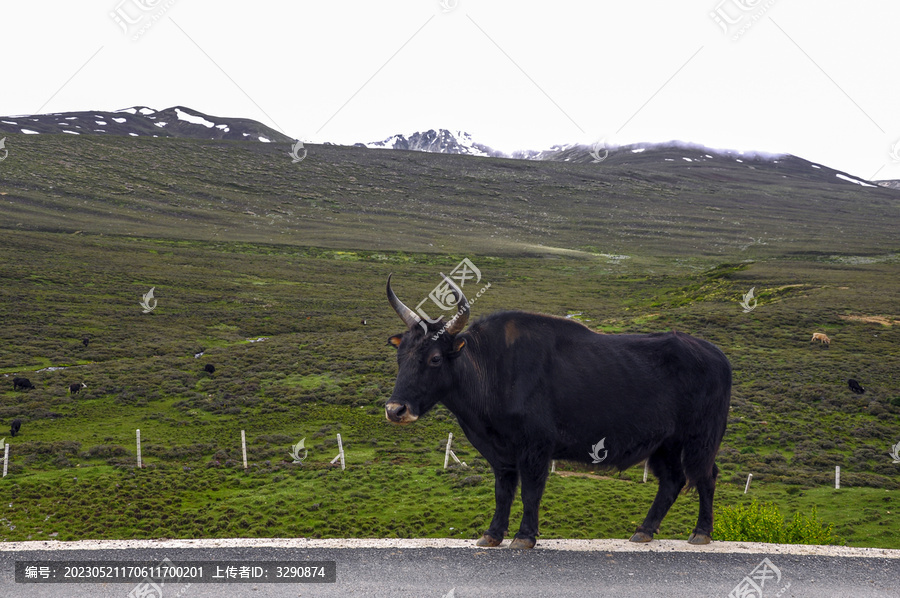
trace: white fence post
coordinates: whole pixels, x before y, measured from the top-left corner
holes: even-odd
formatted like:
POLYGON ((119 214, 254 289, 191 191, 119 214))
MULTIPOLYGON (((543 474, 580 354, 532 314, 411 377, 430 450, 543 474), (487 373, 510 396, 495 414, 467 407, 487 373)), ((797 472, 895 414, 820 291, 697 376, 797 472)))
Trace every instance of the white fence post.
POLYGON ((445 456, 444 469, 446 469, 448 465, 449 457, 452 457, 456 463, 464 467, 468 467, 466 463, 460 461, 451 448, 453 434, 449 433, 446 451, 445 456))
POLYGON ((551 468, 550 472, 553 473, 555 473, 555 460, 551 460, 551 468))
POLYGON ((445 452, 444 469, 448 468, 449 457, 451 450, 452 436, 453 438, 452 432, 449 434, 445 452))
POLYGON ((748 476, 747 481, 745 487, 744 494, 747 494, 750 484, 752 478, 752 474, 751 472, 748 476))
POLYGON ((137 458, 137 467, 142 469, 141 446, 140 429, 136 429, 136 436, 137 458))
POLYGON ((835 489, 840 489, 840 466, 836 466, 835 471, 835 489))
POLYGON ((8 469, 9 451, 9 444, 5 442, 4 451, 3 466, 3 470, 2 477, 6 477, 8 469))
POLYGON ((340 459, 342 470, 345 470, 345 456, 342 444, 341 436, 338 432, 337 436, 337 440, 339 448, 339 452, 337 456, 333 459, 332 459, 330 463, 333 464, 340 459))
POLYGON ((247 459, 246 442, 245 431, 241 429, 241 442, 242 448, 243 466, 244 470, 248 468, 247 459))
POLYGON ((648 460, 645 460, 644 466, 643 477, 643 483, 646 483, 648 478, 648 460))

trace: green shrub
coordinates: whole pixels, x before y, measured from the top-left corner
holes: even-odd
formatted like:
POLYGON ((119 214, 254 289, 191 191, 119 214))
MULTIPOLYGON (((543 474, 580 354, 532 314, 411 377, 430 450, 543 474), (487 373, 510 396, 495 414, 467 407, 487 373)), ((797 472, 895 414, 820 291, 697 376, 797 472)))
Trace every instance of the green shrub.
POLYGON ((825 524, 819 520, 815 506, 809 516, 797 512, 789 522, 784 519, 775 504, 767 503, 760 504, 755 500, 748 506, 722 507, 717 510, 714 522, 714 537, 721 541, 740 541, 795 544, 834 544, 839 541, 833 534, 833 524, 825 524))

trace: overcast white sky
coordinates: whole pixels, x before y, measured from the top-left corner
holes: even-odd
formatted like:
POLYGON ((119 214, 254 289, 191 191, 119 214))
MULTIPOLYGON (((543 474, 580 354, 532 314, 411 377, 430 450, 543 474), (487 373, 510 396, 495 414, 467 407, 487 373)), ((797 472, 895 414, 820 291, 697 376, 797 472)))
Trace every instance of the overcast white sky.
POLYGON ((716 147, 791 153, 866 178, 900 178, 900 77, 898 72, 900 1, 697 0, 527 1, 426 0, 386 1, 21 0, 0 0, 1 115, 184 105, 212 115, 254 118, 303 141, 351 143, 433 128, 469 131, 477 140, 502 150, 546 148, 554 143, 606 141, 610 144, 678 139, 716 147))

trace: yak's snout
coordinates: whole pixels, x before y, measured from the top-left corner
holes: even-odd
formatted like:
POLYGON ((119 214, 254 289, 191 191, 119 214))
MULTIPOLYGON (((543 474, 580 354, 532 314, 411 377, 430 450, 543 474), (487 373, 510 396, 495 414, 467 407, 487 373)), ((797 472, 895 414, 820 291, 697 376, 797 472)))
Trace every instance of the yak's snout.
POLYGON ((387 419, 392 422, 402 424, 412 423, 418 419, 417 415, 412 414, 407 405, 395 402, 388 402, 385 406, 385 414, 387 419))

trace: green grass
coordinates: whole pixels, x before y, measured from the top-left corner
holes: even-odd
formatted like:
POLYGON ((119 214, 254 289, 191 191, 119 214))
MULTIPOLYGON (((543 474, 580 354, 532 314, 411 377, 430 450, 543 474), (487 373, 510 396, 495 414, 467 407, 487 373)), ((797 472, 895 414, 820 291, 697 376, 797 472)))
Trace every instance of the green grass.
MULTIPOLYGON (((467 456, 471 468, 442 470, 440 456, 435 453, 432 465, 412 467, 390 462, 365 464, 349 449, 347 471, 308 461, 302 467, 274 459, 254 463, 246 472, 232 464, 187 468, 157 463, 140 470, 126 467, 84 466, 68 468, 64 474, 48 471, 6 480, 4 514, 0 522, 6 540, 107 538, 274 537, 398 537, 479 538, 491 517, 493 505, 492 475, 483 460, 467 456)), ((854 488, 837 491, 822 487, 788 493, 783 486, 755 489, 750 495, 781 506, 777 518, 785 514, 790 529, 792 519, 811 519, 818 533, 735 535, 717 525, 716 540, 828 543, 896 548, 896 490, 854 488), (822 521, 833 527, 834 536, 820 532, 822 521)), ((628 538, 644 516, 655 492, 655 483, 639 484, 639 470, 633 471, 632 480, 550 476, 541 510, 543 538, 628 538)), ((681 496, 661 526, 660 538, 687 539, 696 521, 696 495, 681 496)), ((753 509, 739 485, 721 484, 717 494, 719 519, 727 509, 753 509)), ((513 521, 521 517, 521 504, 513 505, 513 521)))
MULTIPOLYGON (((384 421, 382 406, 393 385, 394 353, 384 342, 400 323, 382 299, 384 278, 399 265, 383 258, 348 263, 328 253, 282 246, 243 252, 199 242, 173 244, 161 255, 144 251, 148 241, 98 237, 63 252, 23 252, 10 243, 6 248, 50 278, 63 281, 66 269, 81 263, 95 263, 92 286, 4 287, 4 293, 26 293, 31 298, 6 315, 35 321, 30 327, 9 327, 0 362, 11 373, 28 375, 38 388, 28 392, 1 391, 0 418, 24 418, 24 433, 12 442, 11 476, 5 480, 16 505, 9 513, 9 539, 32 539, 56 530, 66 538, 253 535, 338 537, 342 535, 470 537, 483 530, 492 510, 492 475, 442 407, 414 426, 398 428, 384 421), (80 495, 102 497, 113 521, 63 529, 38 525, 47 503, 28 505, 43 489, 67 486, 76 476, 80 495), (145 289, 129 283, 115 290, 127 272, 158 269, 158 309, 142 315, 138 302, 145 289), (137 478, 161 491, 140 503, 141 520, 126 524, 135 496, 107 492, 137 478), (84 365, 40 373, 12 367, 22 354, 48 355, 49 362, 84 365), (442 473, 443 444, 453 431, 456 451, 475 471, 442 473), (289 465, 289 447, 304 436, 311 454, 301 467, 289 465), (325 467, 337 453, 336 433, 342 433, 349 469, 341 473, 325 467), (240 472, 240 429, 248 432, 250 472, 240 472), (134 429, 141 428, 145 470, 135 471, 134 429), (304 504, 334 504, 327 526, 322 513, 308 513, 304 504), (252 273, 270 285, 234 285, 234 277, 252 273), (63 301, 67 314, 55 320, 38 317, 63 301), (401 502, 433 514, 422 518, 409 511, 393 512, 401 502), (276 493, 271 509, 254 503, 256 495, 276 493), (82 322, 92 323, 90 346, 80 344, 82 322), (75 396, 65 392, 73 380, 89 385, 75 396), (217 365, 213 375, 201 371, 205 362, 217 365), (177 492, 185 502, 163 502, 177 492), (209 267, 176 268, 192 261, 209 267)), ((789 516, 818 505, 821 520, 836 523, 836 534, 852 545, 898 546, 895 517, 879 504, 859 502, 863 492, 896 492, 900 485, 887 451, 899 436, 898 409, 887 401, 897 394, 896 328, 837 317, 840 313, 891 314, 891 265, 865 265, 850 270, 820 263, 770 260, 737 270, 636 277, 604 276, 592 262, 561 260, 541 265, 542 278, 534 280, 535 258, 475 258, 493 284, 477 306, 487 313, 511 300, 557 314, 578 313, 588 326, 639 332, 672 328, 691 331, 722 346, 736 368, 732 414, 719 459, 722 474, 717 505, 739 502, 746 473, 754 473, 752 496, 763 492, 789 516), (808 291, 764 302, 748 315, 735 304, 746 287, 775 288, 800 273, 808 291), (863 309, 836 310, 843 286, 865 285, 874 288, 863 309), (809 343, 806 331, 824 327, 834 339, 831 349, 809 343), (860 398, 848 391, 844 377, 853 375, 866 382, 869 391, 860 398), (842 464, 843 491, 829 491, 835 464, 842 464), (695 289, 716 287, 714 297, 695 289), (796 498, 824 493, 807 503, 796 498)), ((541 530, 545 537, 624 537, 642 518, 656 487, 619 480, 552 479, 545 499, 541 530)), ((409 262, 394 278, 403 297, 425 296, 434 280, 419 272, 442 269, 440 256, 405 255, 409 262)), ((696 519, 696 499, 686 496, 665 520, 663 537, 686 538, 696 519)), ((59 520, 83 520, 89 501, 66 497, 59 520)), ((53 235, 14 233, 34 245, 58 246, 53 235)), ((60 505, 54 489, 47 500, 60 505)), ((624 475, 637 482, 640 471, 624 475)))
MULTIPOLYGON (((477 537, 486 528, 493 509, 493 474, 441 406, 411 427, 386 423, 382 410, 396 377, 395 353, 385 342, 403 326, 384 300, 384 284, 390 271, 399 297, 414 306, 465 256, 474 261, 492 286, 474 306, 475 316, 510 307, 576 317, 599 332, 685 331, 719 344, 734 366, 733 407, 719 457, 718 509, 750 505, 752 499, 775 505, 786 520, 813 512, 847 545, 900 548, 896 493, 900 490, 900 469, 887 454, 900 439, 900 284, 895 212, 884 191, 749 178, 722 165, 716 189, 695 172, 637 164, 596 170, 588 165, 536 164, 321 147, 298 171, 275 162, 276 149, 218 142, 80 140, 16 139, 17 154, 4 161, 0 191, 6 215, 0 229, 0 422, 23 419, 22 435, 11 439, 10 474, 0 482, 0 537, 6 540, 157 537, 477 537), (448 432, 454 433, 454 451, 471 469, 441 469, 448 432), (656 209, 680 214, 652 230, 637 231, 656 209), (305 436, 309 455, 302 465, 291 465, 290 447, 305 436), (330 467, 340 432, 347 454, 347 471, 330 467), (760 238, 759 226, 772 228, 765 244, 742 249, 744 233, 760 238), (138 301, 153 286, 158 308, 144 315, 138 301), (744 314, 737 302, 755 286, 757 309, 744 314), (37 389, 14 393, 11 377, 29 377, 37 389), (135 469, 135 432, 140 428, 145 469, 135 469), (240 430, 247 432, 249 470, 241 470, 240 430), (830 348, 808 342, 816 330, 832 337, 830 348), (849 392, 847 378, 857 378, 868 390, 863 396, 849 392), (823 204, 802 212, 803 199, 815 192, 823 204), (842 468, 842 490, 833 490, 834 465, 842 468), (838 221, 846 233, 819 240, 838 221), (74 381, 88 386, 73 396, 66 391, 74 381), (269 225, 244 211, 271 214, 269 225), (754 475, 749 495, 742 494, 747 473, 754 475)), ((656 484, 640 484, 640 467, 604 479, 552 476, 541 507, 542 537, 629 537, 650 506, 656 484)), ((696 496, 682 496, 663 523, 661 537, 686 539, 696 520, 696 496)), ((586 467, 559 463, 560 468, 590 473, 586 467)))
POLYGON ((839 542, 833 535, 834 524, 823 524, 818 518, 817 507, 813 506, 809 515, 797 511, 790 521, 785 520, 776 504, 763 504, 753 501, 750 506, 721 507, 716 514, 714 535, 717 539, 727 541, 796 544, 835 544, 839 542))

